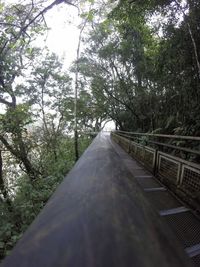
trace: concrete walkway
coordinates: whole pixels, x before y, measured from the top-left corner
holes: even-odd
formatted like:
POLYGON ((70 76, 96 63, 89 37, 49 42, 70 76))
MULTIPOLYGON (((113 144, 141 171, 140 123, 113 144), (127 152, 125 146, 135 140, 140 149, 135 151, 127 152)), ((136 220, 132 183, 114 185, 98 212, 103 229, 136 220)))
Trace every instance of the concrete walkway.
MULTIPOLYGON (((116 144, 110 138, 108 134, 101 133, 96 138, 58 188, 45 207, 15 247, 10 256, 6 258, 0 267, 160 267, 177 267, 192 266, 182 246, 163 218, 156 210, 145 194, 147 193, 137 179, 143 179, 146 184, 151 175, 132 159, 116 144)), ((155 184, 151 188, 161 187, 155 184)))

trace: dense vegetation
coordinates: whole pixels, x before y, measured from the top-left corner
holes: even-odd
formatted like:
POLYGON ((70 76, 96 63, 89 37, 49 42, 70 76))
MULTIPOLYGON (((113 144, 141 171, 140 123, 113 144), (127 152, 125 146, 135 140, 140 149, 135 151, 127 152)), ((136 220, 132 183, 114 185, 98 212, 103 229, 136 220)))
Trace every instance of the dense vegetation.
MULTIPOLYGON (((73 134, 74 116, 74 97, 72 79, 63 67, 62 59, 50 52, 47 48, 43 49, 34 46, 33 41, 47 31, 42 14, 55 5, 45 8, 46 1, 27 1, 27 4, 6 4, 0 1, 0 106, 1 110, 0 115, 0 236, 0 259, 5 256, 44 205, 62 179, 72 167, 75 161, 73 134)), ((90 136, 82 135, 80 131, 92 129, 94 123, 86 117, 84 122, 77 114, 79 137, 79 155, 83 152, 91 141, 90 136)), ((83 110, 85 106, 84 98, 81 102, 83 110)))
POLYGON ((73 165, 77 154, 77 138, 79 133, 79 149, 81 153, 90 142, 90 138, 80 133, 84 131, 101 129, 106 120, 114 120, 118 129, 123 130, 158 132, 187 135, 199 135, 200 119, 200 62, 200 3, 196 0, 140 0, 76 1, 55 1, 49 4, 48 0, 40 0, 8 5, 0 1, 0 153, 0 256, 5 256, 44 205, 58 184, 73 165), (63 69, 62 59, 45 49, 35 47, 32 42, 47 31, 44 16, 47 11, 62 3, 65 4, 78 5, 82 21, 76 59, 70 70, 77 77, 73 83, 69 72, 63 69), (80 44, 84 45, 84 51, 80 51, 80 44), (75 132, 75 150, 74 147, 73 132, 75 132))
POLYGON ((129 1, 121 0, 119 3, 103 22, 99 24, 91 31, 87 41, 88 45, 80 61, 80 68, 83 78, 87 77, 93 96, 97 99, 100 110, 115 121, 121 130, 133 130, 183 134, 190 135, 198 135, 200 123, 199 111, 200 83, 200 66, 199 62, 200 52, 200 2, 195 0, 181 1, 168 0, 154 1, 129 1))

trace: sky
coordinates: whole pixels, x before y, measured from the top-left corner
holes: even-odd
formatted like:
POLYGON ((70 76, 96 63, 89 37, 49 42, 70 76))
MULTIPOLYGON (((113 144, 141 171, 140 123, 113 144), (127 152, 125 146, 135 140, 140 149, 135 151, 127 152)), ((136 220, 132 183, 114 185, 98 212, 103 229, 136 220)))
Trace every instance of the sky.
MULTIPOLYGON (((46 32, 44 36, 37 38, 32 44, 41 48, 47 46, 49 50, 56 53, 60 57, 64 57, 64 69, 68 69, 73 61, 76 59, 76 54, 78 43, 80 29, 79 31, 78 27, 81 23, 81 19, 78 14, 78 9, 73 6, 65 4, 62 4, 55 6, 45 14, 45 20, 47 25, 50 29, 46 32)), ((106 130, 114 129, 115 127, 114 122, 108 122, 105 127, 106 130)), ((9 3, 17 3, 20 1, 14 0, 5 0, 6 4, 9 3)), ((20 2, 28 2, 31 0, 23 1, 20 2)), ((83 43, 80 47, 83 48, 83 43)), ((50 4, 53 1, 49 1, 50 4)))
MULTIPOLYGON (((64 63, 64 68, 69 68, 71 64, 76 58, 76 52, 78 44, 79 33, 78 26, 80 24, 80 20, 78 17, 78 13, 76 8, 71 6, 66 5, 62 5, 55 8, 49 11, 49 12, 45 17, 47 24, 51 29, 48 33, 47 39, 43 42, 41 41, 37 41, 37 44, 44 45, 46 44, 51 51, 54 52, 60 56, 65 56, 64 63)), ((109 131, 115 129, 115 123, 112 121, 108 121, 104 127, 104 131, 109 131)), ((83 48, 83 43, 81 47, 83 48)))
POLYGON ((45 14, 45 18, 47 25, 50 29, 42 38, 38 38, 35 43, 36 45, 41 47, 46 45, 51 51, 59 55, 60 57, 65 56, 64 67, 68 68, 72 62, 76 57, 76 51, 78 43, 79 32, 78 27, 80 20, 78 16, 78 11, 75 7, 64 4, 56 6, 45 14))
MULTIPOLYGON (((80 19, 78 15, 78 9, 73 6, 65 4, 62 4, 55 6, 44 15, 47 25, 50 29, 43 37, 39 37, 33 44, 42 48, 46 46, 53 52, 61 56, 65 55, 65 67, 69 67, 72 62, 76 57, 76 50, 78 43, 79 31, 78 26, 80 23, 80 19)), ((16 0, 6 0, 5 3, 7 4, 20 3, 16 0)), ((21 2, 30 2, 30 0, 21 0, 21 2)), ((54 2, 50 0, 47 5, 54 2)))
MULTIPOLYGON (((78 44, 79 32, 78 26, 81 21, 78 15, 78 11, 75 7, 64 4, 56 6, 45 15, 45 19, 48 25, 51 29, 48 33, 47 37, 45 37, 45 41, 37 40, 37 45, 47 45, 50 50, 54 52, 60 56, 65 56, 64 67, 69 68, 71 64, 76 58, 76 52, 78 44)), ((108 130, 115 129, 115 124, 111 120, 105 125, 104 130, 108 130)), ((83 43, 82 46, 83 48, 83 43)))

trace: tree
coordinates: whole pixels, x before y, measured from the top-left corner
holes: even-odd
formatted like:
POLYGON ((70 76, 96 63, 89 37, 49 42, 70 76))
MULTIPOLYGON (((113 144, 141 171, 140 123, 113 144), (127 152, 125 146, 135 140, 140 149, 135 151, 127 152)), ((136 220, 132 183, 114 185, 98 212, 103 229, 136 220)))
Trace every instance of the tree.
POLYGON ((1 4, 2 13, 1 11, 0 25, 3 33, 0 37, 1 46, 0 51, 1 64, 0 69, 0 102, 4 107, 5 112, 1 113, 0 140, 6 149, 23 164, 23 168, 32 180, 36 179, 41 174, 33 165, 30 159, 29 152, 29 148, 24 140, 24 136, 26 136, 26 125, 32 122, 30 111, 31 106, 30 102, 18 103, 18 98, 21 98, 23 91, 21 87, 16 85, 16 80, 22 79, 24 73, 30 66, 33 59, 36 54, 37 50, 32 48, 31 42, 38 33, 42 33, 44 28, 44 19, 43 15, 56 4, 59 4, 65 1, 55 1, 49 6, 43 8, 44 1, 37 3, 32 1, 32 3, 27 5, 17 4, 8 6, 1 4))
MULTIPOLYGON (((40 123, 37 127, 41 131, 40 140, 36 141, 43 144, 41 146, 44 154, 44 147, 46 147, 46 153, 49 154, 49 153, 53 155, 53 159, 56 163, 58 159, 59 140, 62 139, 63 133, 72 121, 72 114, 73 110, 68 105, 71 100, 72 96, 71 83, 71 79, 67 73, 62 71, 62 64, 56 55, 47 53, 46 57, 42 56, 42 60, 37 58, 37 63, 35 63, 33 69, 31 73, 31 80, 30 77, 27 81, 27 86, 24 90, 24 95, 26 96, 25 101, 32 104, 32 108, 33 116, 37 119, 37 123, 40 123)), ((43 162, 42 155, 37 155, 38 158, 41 158, 41 162, 43 162)), ((45 175, 45 170, 43 165, 42 172, 45 175)))
MULTIPOLYGON (((63 70, 62 63, 56 55, 48 53, 32 46, 32 42, 38 35, 43 33, 46 28, 44 14, 55 5, 63 3, 74 4, 69 1, 53 1, 48 7, 45 1, 33 1, 27 4, 18 4, 8 5, 0 3, 0 27, 1 31, 0 38, 0 104, 1 108, 0 121, 0 212, 1 216, 0 235, 1 239, 0 246, 0 257, 1 259, 16 242, 24 231, 44 205, 58 184, 74 163, 74 155, 72 138, 68 133, 72 131, 73 123, 73 107, 74 99, 71 89, 71 80, 68 74, 63 70)), ((80 153, 84 150, 90 139, 80 137, 80 153)))

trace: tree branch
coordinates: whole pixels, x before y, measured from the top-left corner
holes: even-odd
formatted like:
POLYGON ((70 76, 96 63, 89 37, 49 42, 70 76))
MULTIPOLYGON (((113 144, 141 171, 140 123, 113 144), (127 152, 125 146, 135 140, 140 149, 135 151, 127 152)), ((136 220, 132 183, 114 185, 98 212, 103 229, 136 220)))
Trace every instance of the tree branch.
POLYGON ((30 21, 27 25, 23 27, 23 29, 19 32, 21 32, 20 34, 21 36, 22 31, 26 31, 29 26, 35 22, 35 20, 41 16, 42 16, 48 11, 54 7, 56 5, 58 5, 62 3, 64 3, 77 7, 69 0, 70 1, 64 0, 55 0, 55 1, 50 4, 50 5, 46 7, 41 11, 31 20, 30 21))
POLYGON ((4 137, 5 136, 0 135, 0 140, 7 149, 17 158, 18 158, 18 154, 17 151, 15 151, 12 147, 4 137))
POLYGON ((6 100, 2 98, 0 98, 0 103, 7 105, 5 106, 13 107, 13 103, 6 100))
POLYGON ((187 16, 186 16, 185 12, 178 1, 176 0, 174 0, 177 6, 182 13, 185 20, 186 24, 188 28, 188 30, 191 40, 193 48, 194 52, 193 50, 195 58, 198 72, 198 76, 200 80, 200 64, 198 56, 197 46, 195 41, 194 36, 192 32, 192 30, 190 24, 187 20, 187 16))
MULTIPOLYGON (((45 13, 51 9, 56 5, 58 5, 62 3, 67 3, 65 4, 71 5, 77 7, 77 6, 72 3, 71 4, 71 0, 54 0, 50 5, 46 7, 41 11, 32 19, 23 27, 22 26, 19 32, 15 37, 13 41, 15 41, 19 39, 22 35, 23 33, 25 34, 30 25, 34 23, 40 16, 44 16, 45 13)), ((7 45, 10 41, 8 40, 6 40, 2 47, 0 51, 0 54, 2 54, 7 45)), ((27 18, 23 21, 27 21, 26 20, 30 14, 33 8, 33 0, 32 2, 32 6, 31 10, 26 17, 27 18)))

